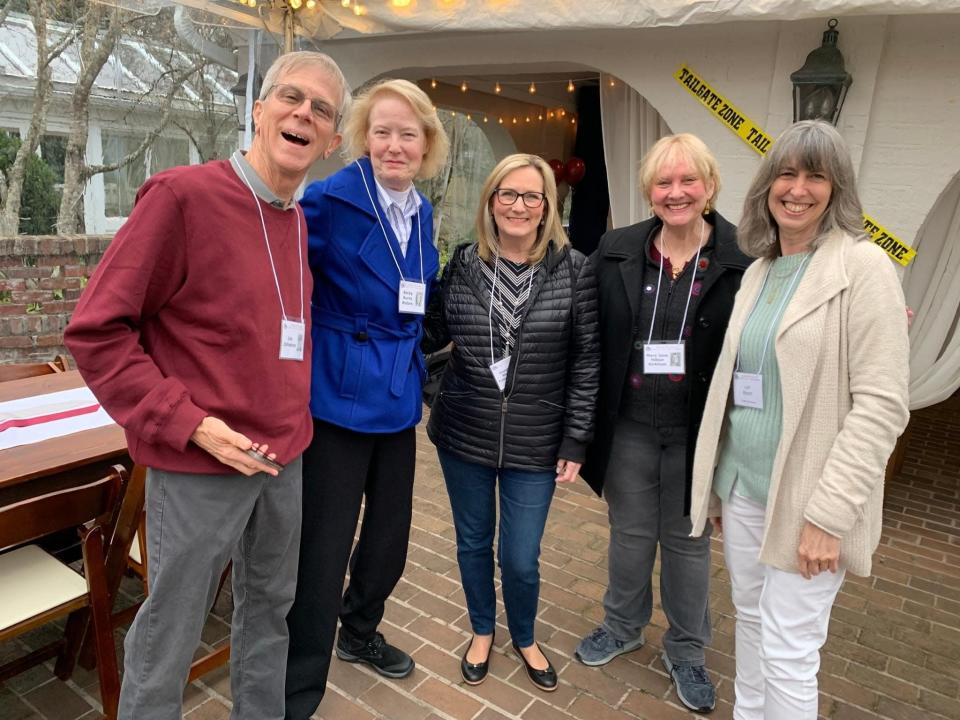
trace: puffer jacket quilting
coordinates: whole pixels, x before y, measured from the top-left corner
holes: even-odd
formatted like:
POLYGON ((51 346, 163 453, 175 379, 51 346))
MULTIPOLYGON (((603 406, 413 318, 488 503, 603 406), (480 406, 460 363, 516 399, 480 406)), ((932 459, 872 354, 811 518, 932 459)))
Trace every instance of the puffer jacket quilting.
POLYGON ((556 252, 551 246, 536 277, 518 333, 503 394, 499 391, 490 370, 489 292, 484 282, 475 245, 459 248, 444 271, 441 296, 428 314, 426 326, 434 347, 453 341, 454 348, 426 429, 435 445, 481 465, 529 470, 553 468, 559 458, 581 463, 593 433, 595 405, 599 381, 599 354, 597 316, 597 283, 590 261, 582 254, 568 247, 556 252), (570 307, 576 281, 576 308, 570 307))

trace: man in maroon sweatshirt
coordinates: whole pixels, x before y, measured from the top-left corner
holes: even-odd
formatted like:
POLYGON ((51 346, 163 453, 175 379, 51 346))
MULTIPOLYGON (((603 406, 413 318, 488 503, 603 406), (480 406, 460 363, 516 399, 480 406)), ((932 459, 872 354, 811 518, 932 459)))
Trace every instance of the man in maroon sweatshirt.
POLYGON ((133 461, 147 466, 147 543, 150 592, 127 635, 119 717, 123 720, 176 720, 182 716, 182 696, 190 664, 224 566, 233 557, 234 610, 231 643, 233 720, 280 720, 284 713, 284 671, 288 640, 285 617, 294 598, 301 518, 301 454, 313 434, 309 409, 311 276, 306 260, 307 231, 294 195, 310 166, 339 145, 338 123, 349 99, 348 84, 332 59, 317 52, 298 52, 281 56, 268 71, 253 110, 256 131, 249 152, 199 166, 174 168, 151 177, 139 190, 135 207, 94 273, 66 330, 66 341, 84 378, 106 410, 123 426, 133 461))

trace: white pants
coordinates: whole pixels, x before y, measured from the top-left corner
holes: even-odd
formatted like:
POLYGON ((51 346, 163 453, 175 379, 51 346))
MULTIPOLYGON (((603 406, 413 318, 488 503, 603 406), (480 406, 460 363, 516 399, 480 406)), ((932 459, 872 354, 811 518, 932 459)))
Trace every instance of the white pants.
POLYGON ((826 641, 831 608, 844 576, 843 570, 836 573, 824 572, 806 581, 799 573, 784 572, 761 563, 759 557, 764 525, 765 507, 731 492, 730 500, 723 505, 723 539, 725 560, 731 578, 732 598, 736 611, 736 635, 735 648, 736 668, 734 720, 816 720, 818 713, 818 695, 817 674, 820 664, 820 649, 826 641))

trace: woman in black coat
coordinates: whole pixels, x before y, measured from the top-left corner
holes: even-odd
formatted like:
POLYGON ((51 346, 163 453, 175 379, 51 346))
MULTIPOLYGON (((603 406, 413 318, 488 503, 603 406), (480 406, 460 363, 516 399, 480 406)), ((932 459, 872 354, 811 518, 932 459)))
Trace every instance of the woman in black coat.
POLYGON ((441 316, 426 319, 428 331, 434 330, 433 345, 455 344, 433 408, 427 431, 437 448, 451 503, 457 538, 457 557, 474 635, 460 665, 465 682, 478 685, 486 677, 495 628, 494 541, 497 520, 496 501, 499 490, 500 518, 497 557, 501 570, 503 598, 513 645, 535 687, 548 692, 557 689, 557 673, 534 640, 534 623, 538 604, 540 543, 556 482, 572 482, 577 476, 592 434, 599 368, 596 315, 596 281, 588 260, 572 248, 561 226, 553 171, 540 157, 513 154, 496 165, 485 185, 477 220, 478 244, 458 248, 444 272, 441 316))
POLYGON ((701 141, 691 134, 663 137, 641 163, 640 180, 655 217, 638 224, 606 233, 591 259, 597 271, 599 293, 601 372, 596 434, 582 475, 607 500, 611 530, 609 553, 609 584, 604 599, 604 623, 581 640, 575 655, 586 665, 599 666, 644 644, 643 630, 652 613, 652 573, 658 545, 661 553, 661 603, 670 626, 663 637, 663 662, 676 685, 679 699, 694 711, 709 712, 715 705, 715 689, 705 670, 704 647, 710 640, 708 597, 710 560, 708 535, 690 539, 689 500, 692 459, 707 391, 742 274, 750 260, 735 246, 735 227, 712 209, 720 185, 715 158, 701 141))

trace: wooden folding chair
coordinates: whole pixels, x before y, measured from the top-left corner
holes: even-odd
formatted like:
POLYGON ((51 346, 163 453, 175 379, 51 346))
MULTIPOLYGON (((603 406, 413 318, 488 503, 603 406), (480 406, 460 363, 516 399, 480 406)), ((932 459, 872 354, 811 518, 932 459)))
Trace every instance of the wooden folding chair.
MULTIPOLYGON (((79 609, 88 608, 92 617, 97 666, 104 713, 110 720, 116 719, 120 687, 116 653, 110 617, 110 596, 105 579, 104 530, 114 510, 126 472, 122 466, 116 465, 108 476, 82 485, 31 498, 0 509, 0 643, 79 609), (21 545, 61 529, 83 525, 83 576, 34 545, 21 545)), ((12 661, 0 667, 0 681, 12 676, 61 653, 66 643, 60 640, 12 661)))
POLYGON ((64 372, 70 369, 70 363, 66 356, 61 354, 56 356, 55 360, 48 362, 5 364, 0 366, 0 382, 44 375, 54 373, 64 372))

